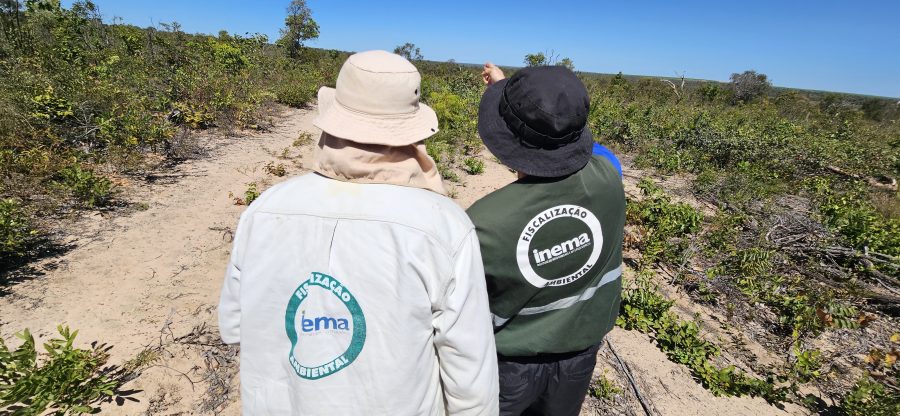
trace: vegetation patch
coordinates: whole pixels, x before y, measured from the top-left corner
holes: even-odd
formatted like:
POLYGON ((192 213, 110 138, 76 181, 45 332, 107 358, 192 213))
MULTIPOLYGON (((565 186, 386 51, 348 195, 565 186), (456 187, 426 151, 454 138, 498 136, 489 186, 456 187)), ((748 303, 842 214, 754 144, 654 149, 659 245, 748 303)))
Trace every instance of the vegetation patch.
POLYGON ((777 381, 773 376, 763 379, 751 376, 737 369, 733 366, 719 367, 709 361, 720 354, 719 348, 714 344, 702 338, 700 334, 700 326, 695 322, 681 320, 671 309, 673 302, 665 299, 659 292, 651 280, 652 272, 644 270, 623 289, 621 309, 617 324, 624 329, 629 330, 635 329, 653 336, 659 347, 673 361, 688 367, 695 378, 715 395, 737 396, 746 395, 762 397, 771 403, 778 404, 787 401, 790 389, 774 386, 777 381))
POLYGON ((29 217, 22 209, 19 203, 12 199, 0 199, 0 259, 17 258, 24 256, 36 237, 37 231, 32 228, 29 217))
POLYGON ((608 379, 604 373, 598 378, 592 381, 591 385, 588 392, 589 396, 604 401, 609 401, 615 398, 614 397, 623 393, 622 389, 617 386, 614 382, 608 379))
POLYGON ((109 346, 94 344, 91 349, 78 349, 73 345, 78 331, 72 331, 67 327, 59 326, 59 338, 52 338, 43 345, 44 353, 39 353, 33 336, 27 329, 16 335, 23 343, 12 351, 0 339, 0 413, 36 415, 51 412, 58 415, 92 413, 99 411, 98 404, 125 396, 118 389, 136 367, 126 370, 107 365, 109 346))
POLYGON ((649 265, 657 261, 678 262, 684 262, 689 243, 689 236, 699 230, 702 218, 701 214, 688 204, 672 202, 669 196, 657 185, 649 179, 644 179, 637 185, 644 197, 639 201, 633 201, 627 205, 627 217, 629 223, 637 225, 640 229, 632 243, 642 252, 642 264, 649 265))
POLYGON ((464 166, 467 173, 471 175, 478 175, 483 173, 485 168, 484 166, 484 162, 481 160, 473 157, 469 157, 464 160, 464 166))
MULTIPOLYGON (((0 5, 0 111, 0 200, 16 200, 26 212, 44 212, 46 219, 29 226, 44 236, 57 235, 56 229, 71 207, 94 209, 110 206, 114 192, 110 177, 135 175, 182 160, 196 146, 193 131, 205 129, 262 128, 275 101, 300 108, 312 101, 319 87, 332 82, 346 53, 306 49, 303 42, 318 35, 317 27, 299 1, 290 11, 282 38, 274 44, 264 35, 233 35, 221 30, 216 36, 185 33, 176 22, 143 29, 132 25, 104 23, 96 5, 90 1, 76 1, 66 8, 58 1, 18 1, 0 5)), ((18 226, 3 229, 4 253, 17 252, 22 255, 21 235, 31 233, 18 226)))

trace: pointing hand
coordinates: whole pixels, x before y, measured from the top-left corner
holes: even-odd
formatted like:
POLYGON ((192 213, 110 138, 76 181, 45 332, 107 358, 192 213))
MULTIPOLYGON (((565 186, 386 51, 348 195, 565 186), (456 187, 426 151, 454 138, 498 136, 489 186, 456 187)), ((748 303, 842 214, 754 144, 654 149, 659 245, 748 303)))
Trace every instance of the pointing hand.
POLYGON ((499 81, 505 79, 505 75, 504 75, 502 70, 491 62, 486 62, 483 68, 482 77, 485 83, 490 86, 499 81))

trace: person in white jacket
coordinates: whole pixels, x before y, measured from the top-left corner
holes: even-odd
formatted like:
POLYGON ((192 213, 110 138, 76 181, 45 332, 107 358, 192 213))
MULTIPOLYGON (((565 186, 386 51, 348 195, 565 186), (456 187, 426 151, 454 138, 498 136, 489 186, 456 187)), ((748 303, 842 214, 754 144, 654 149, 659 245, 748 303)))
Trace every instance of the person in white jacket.
POLYGON ((293 178, 264 192, 241 216, 223 286, 219 308, 219 326, 224 343, 240 343, 240 373, 242 410, 247 415, 498 415, 498 382, 497 359, 479 245, 473 226, 463 210, 447 197, 433 161, 425 152, 424 139, 436 133, 438 125, 434 111, 419 101, 421 75, 408 60, 382 50, 354 54, 343 64, 335 87, 319 90, 319 114, 314 124, 324 130, 318 144, 315 172, 293 178))

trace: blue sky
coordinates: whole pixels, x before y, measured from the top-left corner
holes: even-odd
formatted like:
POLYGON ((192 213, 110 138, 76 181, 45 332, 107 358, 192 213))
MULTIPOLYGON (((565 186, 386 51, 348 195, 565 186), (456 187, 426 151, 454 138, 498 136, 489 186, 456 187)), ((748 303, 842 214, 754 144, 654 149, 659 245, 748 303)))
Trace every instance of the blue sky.
MULTIPOLYGON (((768 74, 774 85, 900 97, 900 19, 900 0, 842 1, 829 0, 685 1, 504 1, 397 1, 375 0, 363 1, 307 0, 322 33, 312 46, 354 51, 392 48, 407 41, 418 45, 426 59, 478 63, 489 60, 502 65, 520 66, 526 53, 553 50, 562 57, 571 57, 578 70, 639 75, 673 76, 677 72, 692 78, 727 80, 731 73, 751 69, 768 74)), ((189 32, 217 33, 221 28, 237 34, 262 33, 276 40, 289 0, 158 0, 148 1, 94 0, 107 22, 118 16, 125 22, 141 26, 177 21, 189 32)))

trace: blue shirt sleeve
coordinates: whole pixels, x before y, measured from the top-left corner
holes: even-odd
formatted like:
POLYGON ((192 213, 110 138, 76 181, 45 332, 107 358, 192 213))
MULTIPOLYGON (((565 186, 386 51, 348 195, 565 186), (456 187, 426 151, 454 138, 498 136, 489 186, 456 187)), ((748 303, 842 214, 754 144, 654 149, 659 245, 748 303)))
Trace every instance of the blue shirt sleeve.
POLYGON ((607 148, 601 144, 594 142, 592 154, 603 157, 610 161, 612 165, 616 168, 620 175, 620 178, 623 174, 622 167, 620 162, 616 156, 607 148))

